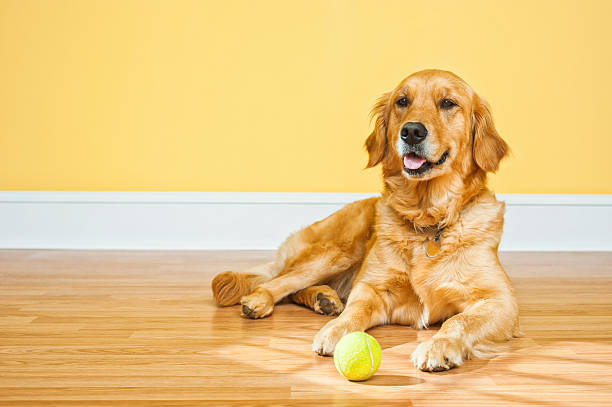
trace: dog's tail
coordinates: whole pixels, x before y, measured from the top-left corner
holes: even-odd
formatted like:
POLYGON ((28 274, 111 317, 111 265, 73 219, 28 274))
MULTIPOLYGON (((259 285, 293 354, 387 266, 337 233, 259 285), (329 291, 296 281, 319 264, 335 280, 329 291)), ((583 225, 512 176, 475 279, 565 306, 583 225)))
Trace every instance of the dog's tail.
POLYGON ((250 269, 243 272, 237 272, 227 271, 219 274, 214 277, 211 286, 216 303, 221 306, 229 306, 238 304, 242 296, 247 295, 252 292, 255 287, 273 278, 276 274, 276 262, 270 262, 250 269))

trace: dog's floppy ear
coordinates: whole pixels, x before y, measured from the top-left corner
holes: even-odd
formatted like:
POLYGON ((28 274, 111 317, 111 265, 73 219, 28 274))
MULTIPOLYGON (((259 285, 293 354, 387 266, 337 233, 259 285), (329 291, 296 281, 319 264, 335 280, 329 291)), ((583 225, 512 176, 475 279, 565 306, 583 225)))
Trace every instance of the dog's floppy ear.
POLYGON ((386 154, 387 148, 388 105, 391 94, 391 91, 382 95, 374 106, 371 111, 371 118, 376 120, 373 131, 366 140, 365 146, 369 155, 369 160, 366 168, 370 168, 375 166, 381 162, 386 154))
POLYGON ((508 154, 509 148, 507 144, 499 135, 495 127, 490 109, 486 101, 477 95, 474 95, 473 112, 473 156, 476 163, 482 170, 494 172, 498 169, 500 161, 508 154))

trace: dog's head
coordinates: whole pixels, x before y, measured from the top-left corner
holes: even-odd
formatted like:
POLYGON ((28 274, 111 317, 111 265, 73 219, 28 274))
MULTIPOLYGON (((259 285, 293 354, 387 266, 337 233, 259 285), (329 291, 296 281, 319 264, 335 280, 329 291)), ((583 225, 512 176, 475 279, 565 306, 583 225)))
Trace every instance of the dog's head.
POLYGON ((436 70, 424 70, 411 75, 405 79, 392 91, 383 95, 371 111, 376 120, 374 130, 365 143, 369 156, 368 168, 382 162, 385 170, 401 171, 405 177, 415 180, 428 180, 453 171, 460 171, 466 174, 474 165, 485 171, 496 171, 500 161, 508 152, 508 145, 497 133, 487 103, 476 94, 464 81, 451 72, 436 70))

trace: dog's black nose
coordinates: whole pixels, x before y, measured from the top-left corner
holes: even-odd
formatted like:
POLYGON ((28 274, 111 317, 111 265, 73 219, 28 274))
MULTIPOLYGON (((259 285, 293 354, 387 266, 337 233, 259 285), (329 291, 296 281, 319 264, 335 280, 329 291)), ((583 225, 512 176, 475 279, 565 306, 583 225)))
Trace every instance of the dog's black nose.
POLYGON ((415 145, 421 142, 427 137, 428 131, 422 123, 418 122, 409 122, 404 124, 401 130, 401 139, 405 142, 410 145, 415 145))

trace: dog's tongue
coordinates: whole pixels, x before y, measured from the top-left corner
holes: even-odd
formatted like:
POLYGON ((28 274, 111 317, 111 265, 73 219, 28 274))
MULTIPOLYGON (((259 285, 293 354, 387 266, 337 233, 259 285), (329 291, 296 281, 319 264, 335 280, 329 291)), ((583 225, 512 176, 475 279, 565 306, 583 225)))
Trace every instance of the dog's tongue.
POLYGON ((405 155, 404 158, 404 166, 409 169, 413 170, 418 169, 424 164, 426 160, 424 158, 418 157, 414 155, 405 155))

